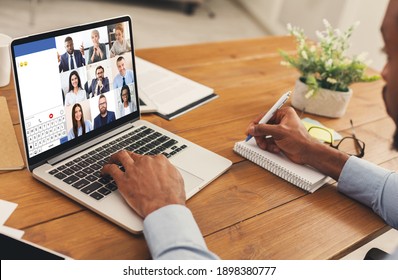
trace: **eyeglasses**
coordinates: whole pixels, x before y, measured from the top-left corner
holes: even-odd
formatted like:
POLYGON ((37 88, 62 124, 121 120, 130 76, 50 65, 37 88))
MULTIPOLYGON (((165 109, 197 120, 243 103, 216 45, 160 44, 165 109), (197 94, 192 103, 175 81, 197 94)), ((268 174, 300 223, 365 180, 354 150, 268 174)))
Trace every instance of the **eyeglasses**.
POLYGON ((348 154, 354 156, 361 158, 364 156, 365 150, 365 143, 356 137, 354 129, 352 120, 350 120, 351 127, 352 131, 352 136, 348 136, 343 138, 336 143, 338 144, 333 144, 334 141, 332 132, 324 127, 315 126, 311 126, 308 130, 309 134, 315 138, 324 140, 324 142, 329 143, 331 147, 332 147, 348 154))

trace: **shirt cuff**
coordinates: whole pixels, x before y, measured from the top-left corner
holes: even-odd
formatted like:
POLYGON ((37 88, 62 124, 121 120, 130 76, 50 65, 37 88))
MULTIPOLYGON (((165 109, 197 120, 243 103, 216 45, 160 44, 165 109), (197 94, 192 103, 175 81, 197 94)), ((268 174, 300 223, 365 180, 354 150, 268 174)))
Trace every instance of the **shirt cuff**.
POLYGON ((339 191, 377 211, 375 208, 376 201, 379 195, 378 194, 384 186, 386 180, 391 173, 392 172, 366 161, 353 156, 351 156, 343 167, 338 183, 338 189, 339 191))
POLYGON ((168 205, 157 210, 148 215, 144 221, 144 235, 153 259, 217 259, 217 256, 212 253, 208 250, 202 235, 196 223, 190 210, 186 207, 182 205, 168 205))

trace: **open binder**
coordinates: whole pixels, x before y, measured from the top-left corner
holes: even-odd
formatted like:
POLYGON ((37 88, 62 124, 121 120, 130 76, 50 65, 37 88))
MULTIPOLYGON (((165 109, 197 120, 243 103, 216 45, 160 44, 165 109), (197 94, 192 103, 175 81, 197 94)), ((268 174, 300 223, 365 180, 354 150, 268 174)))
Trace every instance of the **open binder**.
POLYGON ((136 56, 137 77, 139 89, 138 93, 141 101, 140 107, 143 113, 148 112, 153 112, 166 119, 170 120, 212 100, 218 97, 211 88, 180 75, 153 63, 147 61, 136 56), (147 110, 146 105, 150 104, 150 109, 147 110))

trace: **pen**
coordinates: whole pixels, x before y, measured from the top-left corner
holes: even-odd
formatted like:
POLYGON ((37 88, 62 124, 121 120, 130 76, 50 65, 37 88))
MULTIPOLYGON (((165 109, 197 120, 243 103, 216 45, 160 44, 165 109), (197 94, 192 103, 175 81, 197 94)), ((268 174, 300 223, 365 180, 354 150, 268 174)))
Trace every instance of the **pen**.
MULTIPOLYGON (((287 101, 290 96, 291 92, 289 91, 288 91, 279 98, 279 99, 272 107, 262 118, 259 122, 259 124, 266 124, 271 118, 279 108, 281 108, 286 101, 287 101)), ((245 142, 249 141, 252 137, 253 136, 249 134, 246 139, 245 142)))

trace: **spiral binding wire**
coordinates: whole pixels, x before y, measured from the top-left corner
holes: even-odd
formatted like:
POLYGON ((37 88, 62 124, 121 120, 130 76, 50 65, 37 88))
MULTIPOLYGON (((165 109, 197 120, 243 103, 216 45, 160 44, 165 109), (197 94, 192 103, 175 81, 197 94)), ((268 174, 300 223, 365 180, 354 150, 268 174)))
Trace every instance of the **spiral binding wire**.
POLYGON ((296 186, 297 186, 307 191, 309 191, 312 185, 312 183, 304 178, 299 176, 290 170, 273 161, 272 161, 263 155, 246 147, 242 145, 241 146, 239 142, 234 144, 234 151, 244 157, 256 164, 276 175, 289 182, 296 186))

